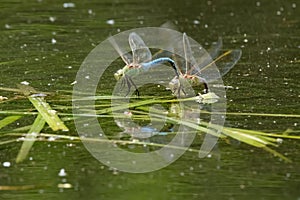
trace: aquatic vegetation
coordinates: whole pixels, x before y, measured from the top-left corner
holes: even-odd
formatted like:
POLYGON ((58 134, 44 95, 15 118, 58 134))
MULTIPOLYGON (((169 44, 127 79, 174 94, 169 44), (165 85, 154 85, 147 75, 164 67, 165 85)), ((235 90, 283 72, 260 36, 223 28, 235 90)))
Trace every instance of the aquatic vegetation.
MULTIPOLYGON (((62 99, 53 99, 49 96, 47 101, 56 102, 54 107, 57 113, 43 97, 34 97, 28 96, 24 98, 33 98, 32 104, 36 109, 29 112, 27 108, 23 111, 11 110, 0 111, 0 115, 5 117, 0 120, 1 129, 1 137, 9 137, 9 139, 0 141, 0 145, 16 142, 24 142, 17 157, 17 162, 22 162, 27 155, 35 141, 42 142, 44 141, 49 142, 66 141, 79 142, 85 140, 98 143, 109 142, 114 144, 118 144, 122 146, 127 145, 150 146, 159 148, 165 145, 157 141, 146 140, 142 138, 137 137, 126 140, 110 136, 110 140, 104 140, 97 138, 79 138, 76 133, 61 134, 63 132, 55 133, 53 130, 61 130, 66 131, 65 122, 72 120, 75 116, 70 111, 72 107, 64 105, 59 105, 59 103, 65 104, 66 101, 71 101, 71 97, 65 92, 61 92, 62 99), (6 126, 19 120, 31 116, 36 116, 33 124, 11 129, 6 126), (59 125, 49 133, 42 131, 46 123, 50 126, 52 119, 59 125), (2 130, 5 126, 7 130, 2 130), (44 107, 40 108, 40 104, 44 107)), ((222 134, 217 133, 218 127, 208 129, 208 123, 202 120, 200 124, 188 119, 184 120, 180 119, 176 116, 181 113, 169 111, 167 115, 160 110, 151 110, 151 120, 163 121, 174 126, 181 124, 190 128, 198 134, 210 134, 218 137, 225 142, 230 138, 234 139, 255 147, 260 148, 290 163, 291 159, 280 153, 280 144, 286 139, 299 140, 300 136, 292 132, 288 133, 273 133, 229 127, 223 127, 222 134)), ((123 98, 125 97, 100 96, 90 97, 92 98, 107 101, 107 104, 95 105, 98 109, 96 115, 99 118, 105 118, 109 119, 118 118, 119 122, 123 119, 125 119, 122 124, 124 131, 128 134, 137 134, 134 128, 142 129, 146 130, 146 126, 134 127, 126 123, 126 119, 131 118, 138 122, 149 120, 149 106, 156 104, 176 104, 182 101, 195 101, 195 97, 180 99, 175 99, 170 96, 168 97, 153 98, 141 96, 139 99, 129 104, 129 108, 121 105, 112 108, 110 102, 111 98, 123 98), (130 109, 127 116, 122 115, 116 116, 112 115, 112 110, 123 110, 130 109)), ((253 115, 260 116, 285 117, 300 118, 300 115, 291 115, 259 113, 253 113, 253 115)), ((156 134, 160 137, 167 137, 176 133, 169 130, 162 131, 156 130, 156 134)), ((228 115, 238 115, 242 116, 246 113, 225 113, 228 115)), ((188 152, 200 152, 194 148, 189 148, 188 152)), ((210 114, 209 111, 201 110, 202 114, 210 114)), ((12 102, 8 100, 14 97, 7 98, 7 103, 12 102)), ((182 148, 175 146, 170 146, 170 148, 182 148)), ((20 99, 14 99, 15 102, 20 99)), ((4 100, 2 103, 6 103, 4 100)))

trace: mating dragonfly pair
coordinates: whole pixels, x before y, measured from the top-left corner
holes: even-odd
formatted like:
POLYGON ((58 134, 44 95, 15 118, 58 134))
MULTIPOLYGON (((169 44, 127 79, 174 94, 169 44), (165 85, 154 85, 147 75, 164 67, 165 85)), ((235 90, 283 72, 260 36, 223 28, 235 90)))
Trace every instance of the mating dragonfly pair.
MULTIPOLYGON (((163 64, 170 64, 174 70, 175 76, 169 83, 169 87, 174 95, 179 97, 186 95, 185 89, 182 83, 186 81, 193 87, 204 87, 204 93, 208 93, 210 89, 207 83, 213 80, 207 80, 202 76, 202 72, 206 70, 213 65, 217 65, 221 76, 225 75, 237 62, 241 56, 241 50, 230 50, 220 55, 219 54, 222 46, 222 42, 221 38, 213 47, 213 51, 209 52, 209 59, 205 59, 202 63, 197 62, 195 58, 189 41, 189 37, 184 33, 182 36, 182 41, 174 41, 174 48, 180 49, 184 56, 184 58, 179 58, 174 54, 162 52, 161 55, 168 55, 159 57, 160 53, 157 54, 155 59, 152 59, 152 55, 150 50, 139 35, 134 32, 129 34, 129 44, 132 52, 132 56, 130 53, 124 54, 116 42, 112 37, 109 40, 113 46, 117 51, 126 65, 121 69, 118 70, 114 75, 115 79, 118 80, 122 79, 123 86, 127 85, 128 89, 126 96, 128 95, 133 86, 139 96, 139 90, 131 78, 138 75, 143 72, 145 72, 154 67, 163 64)), ((194 55, 196 56, 201 56, 201 55, 194 55)))

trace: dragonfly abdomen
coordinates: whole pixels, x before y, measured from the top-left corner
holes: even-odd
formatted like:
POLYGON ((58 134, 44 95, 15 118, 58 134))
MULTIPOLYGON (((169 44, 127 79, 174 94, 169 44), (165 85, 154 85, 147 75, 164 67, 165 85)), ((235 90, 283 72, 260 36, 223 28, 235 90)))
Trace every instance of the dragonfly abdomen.
POLYGON ((145 71, 147 71, 151 68, 156 66, 160 64, 169 63, 171 65, 174 70, 177 77, 179 77, 178 70, 178 69, 174 61, 171 59, 167 57, 161 57, 163 58, 159 58, 146 63, 142 63, 142 66, 145 71))

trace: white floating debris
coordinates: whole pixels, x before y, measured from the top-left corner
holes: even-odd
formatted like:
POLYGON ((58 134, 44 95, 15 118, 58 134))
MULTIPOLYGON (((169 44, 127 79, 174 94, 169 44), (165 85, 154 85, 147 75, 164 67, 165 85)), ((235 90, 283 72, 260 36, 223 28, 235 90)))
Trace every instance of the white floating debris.
POLYGON ((7 24, 5 24, 5 28, 8 29, 12 28, 11 27, 11 25, 7 24))
POLYGON ((62 188, 67 189, 72 188, 72 185, 69 183, 59 183, 58 186, 58 188, 62 188))
POLYGON ((48 110, 48 112, 50 115, 54 115, 58 112, 55 110, 48 110))
POLYGON ((77 82, 78 81, 74 81, 69 85, 75 85, 77 82))
POLYGON ((105 22, 110 25, 114 25, 115 23, 116 22, 112 19, 108 20, 105 22))
POLYGON ((192 22, 196 25, 200 24, 200 21, 199 20, 195 20, 192 22))
POLYGON ((0 101, 7 100, 8 98, 4 96, 0 96, 0 101))
POLYGON ((50 22, 54 22, 56 19, 56 17, 54 17, 50 16, 49 19, 50 22))
POLYGON ((75 3, 70 2, 68 3, 64 3, 63 6, 65 8, 74 8, 75 7, 75 3))
POLYGON ((4 162, 3 165, 5 167, 10 167, 11 165, 11 163, 9 162, 4 162))
POLYGON ((196 102, 204 104, 211 104, 217 102, 219 98, 215 93, 211 92, 210 92, 206 94, 200 94, 199 92, 199 96, 195 97, 197 98, 196 101, 196 102))
POLYGON ((22 81, 21 83, 20 81, 20 84, 25 85, 29 85, 30 83, 26 81, 22 81))
POLYGON ((52 44, 56 44, 57 43, 56 39, 52 38, 51 41, 52 44))
POLYGON ((58 176, 62 177, 67 176, 67 173, 66 173, 64 168, 62 168, 58 174, 58 176))

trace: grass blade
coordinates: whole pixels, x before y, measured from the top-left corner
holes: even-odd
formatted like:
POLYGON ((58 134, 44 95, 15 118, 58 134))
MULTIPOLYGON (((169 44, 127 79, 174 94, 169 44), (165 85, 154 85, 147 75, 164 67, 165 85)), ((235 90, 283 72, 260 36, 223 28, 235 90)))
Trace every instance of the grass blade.
POLYGON ((14 122, 23 116, 14 115, 16 116, 8 116, 1 120, 0 123, 0 129, 14 122))
POLYGON ((45 124, 45 121, 41 114, 39 114, 35 120, 28 133, 25 138, 20 150, 16 159, 16 162, 19 163, 23 161, 27 156, 36 139, 40 132, 43 128, 45 124))
POLYGON ((30 101, 35 107, 47 123, 52 129, 54 131, 60 130, 67 131, 68 131, 68 129, 63 122, 58 116, 56 113, 56 111, 52 109, 50 105, 42 98, 40 97, 36 97, 28 96, 28 98, 30 101))

